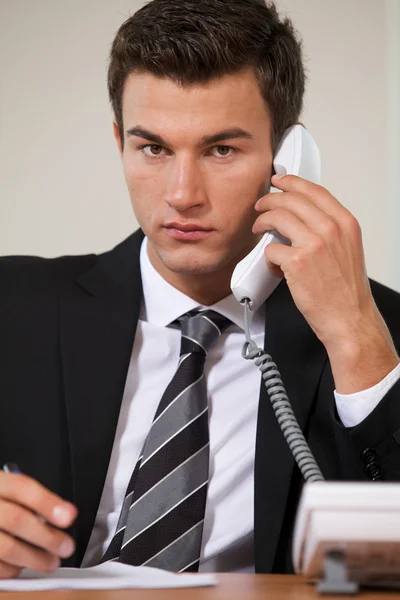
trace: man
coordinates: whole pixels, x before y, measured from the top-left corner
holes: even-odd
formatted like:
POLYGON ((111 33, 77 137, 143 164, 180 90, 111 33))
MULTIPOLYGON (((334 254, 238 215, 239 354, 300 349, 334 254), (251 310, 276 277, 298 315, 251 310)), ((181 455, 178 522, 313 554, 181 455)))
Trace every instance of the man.
MULTIPOLYGON (((0 373, 0 461, 17 463, 24 474, 0 473, 0 577, 15 577, 23 566, 49 572, 60 565, 88 566, 113 557, 134 564, 160 565, 152 560, 168 555, 164 568, 175 570, 255 570, 259 572, 290 572, 290 541, 302 480, 277 423, 255 365, 239 356, 243 341, 243 309, 229 293, 232 270, 267 230, 276 229, 292 241, 291 247, 273 244, 266 249, 266 267, 285 278, 250 322, 254 340, 266 348, 280 368, 294 411, 326 479, 398 479, 400 475, 400 366, 395 346, 400 341, 399 294, 367 279, 360 229, 356 219, 325 189, 294 176, 271 179, 282 194, 269 194, 273 156, 284 130, 299 120, 304 87, 300 45, 289 21, 280 21, 273 5, 265 6, 261 0, 153 0, 122 25, 112 45, 108 84, 115 117, 114 130, 133 207, 141 229, 108 253, 48 260, 13 256, 0 260, 0 373), (187 328, 200 320, 221 333, 203 361, 197 383, 207 381, 208 405, 201 413, 210 424, 201 451, 210 447, 208 479, 187 495, 192 499, 199 489, 207 492, 207 505, 189 505, 183 517, 167 519, 183 501, 177 490, 185 478, 146 506, 146 498, 188 461, 179 452, 194 441, 188 436, 167 456, 170 441, 190 426, 186 423, 148 453, 156 425, 181 393, 163 408, 178 362, 181 339, 202 346, 187 328), (201 543, 188 560, 179 564, 167 552, 194 530, 201 543), (147 515, 176 493, 178 500, 162 514, 147 515), (151 486, 141 480, 147 461, 153 461, 151 486), (147 537, 142 547, 139 542, 149 528, 155 535, 157 551, 147 537), (144 511, 131 519, 139 503, 144 511), (164 472, 171 459, 176 466, 164 472), (138 496, 141 484, 148 491, 138 496)), ((180 358, 178 369, 196 350, 190 349, 180 358)), ((189 480, 200 468, 185 472, 189 480)))

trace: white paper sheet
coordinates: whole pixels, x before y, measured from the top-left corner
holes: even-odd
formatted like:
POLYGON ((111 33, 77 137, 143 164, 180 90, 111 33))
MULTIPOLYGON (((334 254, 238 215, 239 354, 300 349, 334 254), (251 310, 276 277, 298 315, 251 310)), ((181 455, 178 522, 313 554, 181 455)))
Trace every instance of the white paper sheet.
POLYGON ((0 590, 17 591, 31 591, 61 589, 123 589, 146 588, 173 588, 210 586, 218 584, 216 578, 213 574, 178 574, 158 569, 147 567, 136 567, 116 562, 110 562, 88 568, 61 568, 51 574, 43 574, 26 569, 22 571, 18 578, 12 579, 0 580, 0 590))

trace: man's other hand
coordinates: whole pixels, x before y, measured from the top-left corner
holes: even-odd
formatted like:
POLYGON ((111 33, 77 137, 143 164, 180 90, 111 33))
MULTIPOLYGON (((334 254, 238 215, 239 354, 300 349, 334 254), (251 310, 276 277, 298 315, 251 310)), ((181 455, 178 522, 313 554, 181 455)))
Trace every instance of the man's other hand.
POLYGON ((274 274, 285 277, 294 302, 326 349, 329 357, 337 392, 341 394, 351 394, 370 388, 378 383, 399 364, 399 358, 386 325, 375 304, 366 271, 361 229, 357 220, 327 189, 293 175, 280 176, 276 174, 272 179, 272 184, 281 190, 281 194, 271 193, 258 200, 255 209, 262 214, 256 219, 253 229, 254 234, 263 234, 269 230, 276 230, 292 242, 291 247, 273 242, 265 248, 266 264, 274 274))
POLYGON ((11 578, 17 576, 22 568, 27 568, 46 573, 52 572, 60 566, 60 558, 66 558, 73 554, 75 547, 73 539, 61 530, 70 526, 74 521, 77 515, 77 509, 72 505, 51 492, 35 480, 23 474, 7 473, 0 471, 0 578, 11 578))

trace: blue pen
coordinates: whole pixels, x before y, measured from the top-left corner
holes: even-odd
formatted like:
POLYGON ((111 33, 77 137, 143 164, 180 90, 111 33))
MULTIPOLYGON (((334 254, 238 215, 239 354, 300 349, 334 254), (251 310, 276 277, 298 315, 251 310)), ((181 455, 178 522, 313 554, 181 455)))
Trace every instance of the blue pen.
POLYGON ((3 467, 3 471, 9 473, 14 473, 21 474, 21 471, 18 466, 14 463, 5 463, 3 467))

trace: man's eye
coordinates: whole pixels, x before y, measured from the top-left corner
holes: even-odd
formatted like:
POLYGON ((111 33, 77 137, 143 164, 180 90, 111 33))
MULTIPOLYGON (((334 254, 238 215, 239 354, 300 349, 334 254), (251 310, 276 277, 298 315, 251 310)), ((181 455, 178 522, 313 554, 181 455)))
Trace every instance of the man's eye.
POLYGON ((151 145, 147 145, 142 147, 143 152, 148 156, 158 156, 162 153, 163 149, 163 147, 159 145, 153 144, 151 145))
POLYGON ((230 156, 233 152, 233 148, 232 148, 228 146, 220 145, 222 146, 216 146, 213 150, 217 152, 217 156, 223 157, 230 156))

